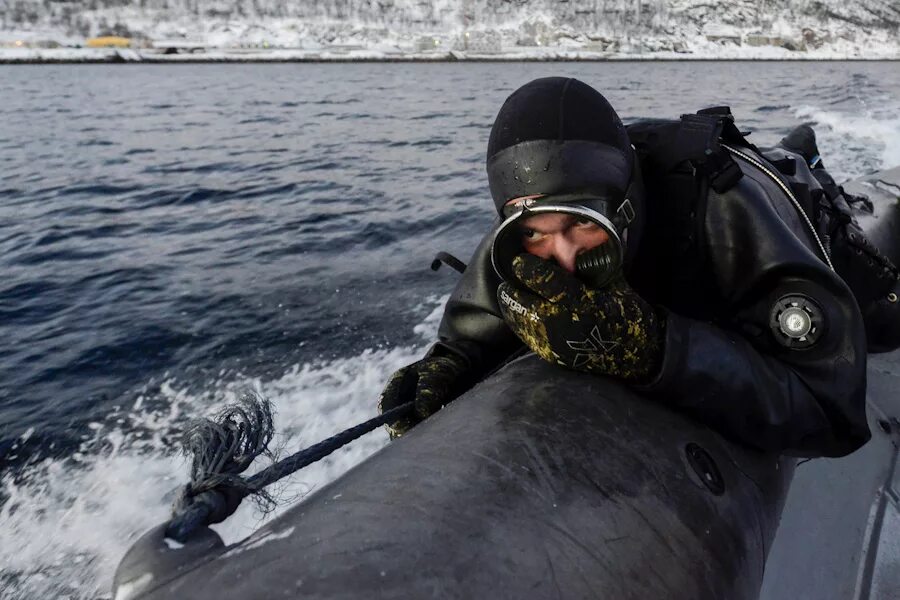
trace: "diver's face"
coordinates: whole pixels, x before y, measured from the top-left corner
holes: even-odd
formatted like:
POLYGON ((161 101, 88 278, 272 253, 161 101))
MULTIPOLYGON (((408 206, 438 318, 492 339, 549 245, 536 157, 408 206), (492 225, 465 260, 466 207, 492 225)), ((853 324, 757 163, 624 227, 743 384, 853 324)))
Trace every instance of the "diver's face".
POLYGON ((520 225, 522 245, 527 252, 544 259, 554 260, 567 271, 574 273, 576 266, 575 259, 579 254, 606 243, 609 239, 607 232, 593 221, 574 215, 562 213, 543 213, 523 219, 520 225))

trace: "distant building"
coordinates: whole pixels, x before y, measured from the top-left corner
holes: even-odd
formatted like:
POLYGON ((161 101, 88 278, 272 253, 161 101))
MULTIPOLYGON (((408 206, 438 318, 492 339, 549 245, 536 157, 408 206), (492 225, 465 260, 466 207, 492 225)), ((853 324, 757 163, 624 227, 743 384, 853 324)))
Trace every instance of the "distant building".
POLYGON ((705 36, 708 41, 724 45, 731 44, 741 46, 742 42, 741 32, 737 27, 721 24, 711 24, 704 27, 705 36))
POLYGON ((441 50, 441 39, 433 35, 426 35, 424 36, 420 36, 415 40, 414 47, 417 52, 433 52, 441 50))
POLYGON ((131 39, 117 36, 103 36, 101 37, 91 38, 86 40, 85 45, 90 48, 129 48, 132 43, 131 39))
POLYGON ((453 50, 466 52, 472 54, 498 54, 502 51, 501 41, 501 37, 498 33, 488 30, 486 31, 466 31, 455 40, 454 46, 453 50))
POLYGON ((34 48, 49 49, 62 47, 56 40, 42 39, 39 40, 26 40, 0 41, 0 47, 15 48, 34 48))
POLYGON ((153 40, 150 45, 152 48, 163 51, 164 54, 187 54, 204 52, 206 49, 206 43, 198 40, 174 39, 165 39, 161 40, 153 40))

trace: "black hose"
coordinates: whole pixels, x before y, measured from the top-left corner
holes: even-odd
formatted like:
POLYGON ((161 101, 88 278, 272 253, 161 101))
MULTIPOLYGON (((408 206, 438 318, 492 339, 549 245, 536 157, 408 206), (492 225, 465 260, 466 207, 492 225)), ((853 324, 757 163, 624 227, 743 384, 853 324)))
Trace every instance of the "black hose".
POLYGON ((441 251, 437 253, 431 264, 431 269, 436 272, 440 267, 442 263, 447 265, 460 273, 464 273, 467 265, 454 256, 446 252, 441 251))

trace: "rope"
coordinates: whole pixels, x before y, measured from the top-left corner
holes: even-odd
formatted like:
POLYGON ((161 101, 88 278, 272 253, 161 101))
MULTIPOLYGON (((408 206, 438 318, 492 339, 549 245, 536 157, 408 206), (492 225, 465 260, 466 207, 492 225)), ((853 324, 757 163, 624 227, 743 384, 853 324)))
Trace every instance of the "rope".
POLYGON ((414 401, 403 404, 367 421, 345 430, 273 464, 247 479, 239 476, 260 453, 268 453, 267 447, 273 436, 271 409, 268 401, 248 395, 218 415, 216 423, 207 419, 190 426, 183 443, 185 453, 193 453, 192 481, 186 485, 173 508, 173 516, 166 528, 166 537, 184 544, 194 531, 209 524, 223 521, 235 511, 243 498, 252 494, 268 502, 273 501, 264 491, 265 487, 327 456, 347 444, 379 427, 403 418, 414 409, 414 401))

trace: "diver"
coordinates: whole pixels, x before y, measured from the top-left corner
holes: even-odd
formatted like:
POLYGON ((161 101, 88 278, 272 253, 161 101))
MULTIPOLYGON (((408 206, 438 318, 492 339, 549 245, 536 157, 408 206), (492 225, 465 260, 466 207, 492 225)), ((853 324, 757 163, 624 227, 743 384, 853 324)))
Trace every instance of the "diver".
POLYGON ((845 456, 870 438, 865 412, 866 340, 862 318, 853 293, 834 269, 818 232, 801 213, 803 208, 770 171, 752 145, 738 145, 740 135, 730 120, 717 113, 700 115, 669 138, 690 145, 680 134, 713 125, 714 140, 731 136, 736 143, 711 150, 700 143, 698 156, 708 158, 708 187, 695 203, 678 202, 678 185, 695 185, 694 167, 672 179, 656 178, 664 152, 648 152, 660 128, 626 128, 602 94, 579 80, 553 77, 534 80, 515 91, 502 106, 492 128, 487 153, 488 182, 499 220, 477 248, 445 309, 437 342, 422 359, 393 374, 379 399, 382 411, 415 399, 416 416, 388 426, 392 437, 400 436, 524 349, 562 367, 617 379, 649 397, 685 412, 733 439, 763 450, 799 456, 845 456))

